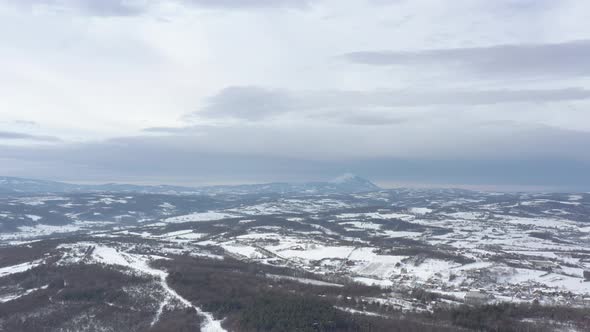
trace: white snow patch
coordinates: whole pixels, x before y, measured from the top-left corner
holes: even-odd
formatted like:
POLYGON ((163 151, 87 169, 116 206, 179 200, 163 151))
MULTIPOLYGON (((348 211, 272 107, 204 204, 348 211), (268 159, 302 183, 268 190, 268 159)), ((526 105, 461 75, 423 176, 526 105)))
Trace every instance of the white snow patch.
POLYGON ((433 210, 428 208, 422 207, 413 207, 415 208, 411 208, 410 211, 412 213, 422 215, 427 214, 432 212, 433 210))
POLYGON ((459 219, 472 220, 479 220, 484 218, 485 217, 485 213, 479 212, 472 212, 465 211, 461 212, 457 212, 445 214, 448 216, 459 219))
POLYGON ((0 268, 0 277, 2 277, 17 273, 24 272, 37 266, 38 266, 43 263, 43 260, 35 260, 37 261, 28 262, 15 265, 6 267, 0 268))
POLYGON ((369 222, 351 221, 349 222, 343 222, 339 224, 342 225, 349 225, 356 228, 361 229, 377 230, 381 229, 382 225, 369 222))
POLYGON ((26 216, 30 219, 34 221, 38 221, 38 220, 42 219, 42 217, 37 215, 27 214, 26 216))
POLYGON ((422 233, 418 232, 404 231, 398 231, 386 230, 380 232, 384 234, 391 238, 417 238, 422 236, 422 233))
POLYGON ((38 290, 47 289, 49 285, 47 285, 37 288, 29 289, 23 292, 19 293, 10 294, 3 297, 0 297, 0 303, 2 303, 9 302, 32 293, 38 290))
POLYGON ((362 277, 354 277, 353 279, 354 281, 365 285, 372 286, 378 286, 384 288, 391 287, 394 283, 390 280, 385 280, 372 278, 362 277))
POLYGON ((180 216, 172 217, 164 219, 164 222, 171 223, 195 222, 204 221, 212 221, 225 219, 230 218, 235 218, 236 216, 232 214, 225 213, 213 211, 207 212, 199 212, 180 216))
POLYGON ((191 230, 178 230, 180 231, 175 231, 156 236, 154 237, 159 238, 175 238, 189 240, 196 240, 201 238, 207 234, 200 233, 196 233, 191 230))
POLYGON ((176 206, 170 203, 166 202, 163 203, 158 206, 165 209, 174 209, 176 206))
POLYGON ((366 218, 379 219, 398 219, 406 221, 415 219, 414 215, 399 213, 395 213, 373 212, 368 213, 344 213, 334 216, 338 219, 362 219, 366 218))
POLYGON ((320 260, 326 258, 347 258, 350 253, 354 250, 354 247, 344 246, 311 246, 304 250, 293 250, 289 249, 280 252, 281 255, 285 257, 295 257, 310 260, 320 260))
POLYGON ((380 317, 389 317, 384 315, 372 312, 358 310, 350 308, 341 307, 335 306, 336 309, 354 314, 358 314, 362 315, 380 317))
POLYGON ((47 236, 53 234, 67 233, 79 231, 81 227, 75 224, 59 226, 39 224, 34 226, 22 226, 18 227, 19 232, 9 233, 4 233, 0 234, 0 240, 18 240, 29 239, 42 236, 47 236))
POLYGON ((294 281, 305 284, 315 285, 318 286, 339 287, 344 287, 343 285, 317 280, 305 278, 302 278, 287 276, 271 274, 267 274, 266 276, 273 279, 282 279, 294 281))
POLYGON ((249 258, 264 258, 265 256, 263 255, 254 247, 249 246, 240 244, 222 244, 221 247, 225 250, 231 253, 249 258))

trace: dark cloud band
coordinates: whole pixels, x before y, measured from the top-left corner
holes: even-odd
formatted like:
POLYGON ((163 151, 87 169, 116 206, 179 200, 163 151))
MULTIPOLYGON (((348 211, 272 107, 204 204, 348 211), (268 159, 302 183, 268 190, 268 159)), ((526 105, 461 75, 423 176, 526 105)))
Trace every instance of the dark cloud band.
POLYGON ((23 133, 15 132, 0 131, 0 140, 25 140, 38 141, 53 142, 57 142, 61 140, 57 137, 51 136, 35 135, 23 133))
POLYGON ((498 45, 486 47, 442 49, 437 49, 414 51, 377 51, 355 52, 345 54, 344 58, 354 63, 377 66, 417 66, 426 64, 444 66, 447 70, 460 71, 467 71, 480 77, 490 77, 495 78, 499 76, 512 77, 577 77, 590 75, 590 45, 590 40, 581 40, 561 43, 545 44, 498 45))
POLYGON ((209 98, 204 108, 192 114, 193 117, 229 117, 241 119, 258 120, 289 112, 309 112, 316 116, 320 114, 330 114, 334 117, 364 117, 367 122, 367 112, 362 111, 373 108, 386 108, 443 105, 470 106, 525 102, 544 103, 548 102, 569 101, 590 99, 590 90, 579 88, 550 89, 536 90, 531 89, 523 90, 460 90, 416 91, 412 92, 395 90, 357 91, 294 91, 279 89, 271 89, 253 86, 240 86, 225 88, 217 94, 209 98))

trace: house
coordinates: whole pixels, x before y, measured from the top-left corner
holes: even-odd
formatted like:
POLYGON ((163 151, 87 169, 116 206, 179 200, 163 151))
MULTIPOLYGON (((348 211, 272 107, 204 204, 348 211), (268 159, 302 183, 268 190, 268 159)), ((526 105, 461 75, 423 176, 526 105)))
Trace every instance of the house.
POLYGON ((464 303, 470 305, 483 305, 488 303, 494 298, 491 295, 483 292, 475 291, 469 291, 471 292, 467 292, 464 298, 464 303))

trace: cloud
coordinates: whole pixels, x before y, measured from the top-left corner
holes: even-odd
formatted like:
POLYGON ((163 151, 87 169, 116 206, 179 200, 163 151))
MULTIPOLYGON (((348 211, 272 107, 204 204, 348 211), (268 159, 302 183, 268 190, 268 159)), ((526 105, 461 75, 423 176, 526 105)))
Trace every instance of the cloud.
POLYGON ((560 43, 546 44, 513 44, 497 45, 486 47, 435 49, 415 51, 377 51, 353 52, 345 54, 344 58, 354 63, 378 66, 417 66, 428 65, 443 66, 450 71, 467 72, 483 78, 488 77, 519 77, 526 78, 557 77, 578 77, 590 75, 590 62, 586 60, 590 57, 590 40, 579 40, 560 43))
POLYGON ((15 132, 4 131, 0 131, 0 140, 25 140, 38 141, 53 142, 57 142, 61 140, 57 137, 51 136, 35 135, 23 133, 15 132))
POLYGON ((505 13, 519 11, 526 13, 530 13, 531 11, 542 10, 547 10, 552 9, 563 4, 559 2, 551 0, 495 0, 497 1, 490 2, 484 1, 486 6, 490 8, 502 10, 505 13))
MULTIPOLYGON (((224 89, 217 94, 209 98, 203 108, 196 112, 189 114, 188 119, 200 117, 213 118, 222 118, 227 117, 254 121, 272 117, 285 113, 294 112, 303 115, 309 115, 317 117, 324 117, 360 119, 359 123, 371 123, 380 122, 384 119, 383 114, 373 113, 376 118, 372 119, 370 109, 445 105, 468 106, 529 102, 536 103, 583 100, 590 99, 590 90, 579 88, 511 90, 442 90, 420 91, 393 90, 353 91, 334 90, 306 91, 294 91, 283 89, 271 89, 253 86, 237 86, 224 89)), ((394 123, 400 119, 393 119, 394 123)))
POLYGON ((312 126, 307 128, 300 126, 289 130, 258 126, 242 128, 209 128, 202 137, 172 136, 157 137, 143 136, 112 139, 104 141, 36 147, 31 146, 19 147, 0 146, 0 170, 5 174, 56 178, 80 181, 139 181, 194 184, 211 182, 256 182, 325 179, 346 171, 367 175, 376 180, 392 182, 399 181, 422 183, 556 185, 590 189, 590 178, 587 172, 590 162, 584 151, 590 142, 590 134, 544 127, 532 128, 498 123, 461 131, 450 128, 438 130, 435 136, 426 136, 429 129, 419 127, 397 131, 385 130, 376 133, 370 129, 355 131, 344 125, 335 130, 312 126))
POLYGON ((421 119, 413 118, 391 126, 360 126, 334 121, 328 125, 309 120, 289 122, 289 126, 278 126, 274 123, 244 123, 234 126, 191 126, 150 131, 151 135, 130 139, 122 139, 110 142, 117 150, 119 144, 126 146, 131 142, 142 142, 147 145, 170 146, 170 152, 178 148, 184 154, 204 154, 251 155, 284 158, 297 158, 323 160, 349 160, 369 158, 403 158, 458 159, 465 160, 483 158, 494 160, 521 158, 554 158, 590 160, 585 151, 590 142, 590 133, 563 129, 544 125, 534 125, 513 121, 490 121, 478 113, 467 117, 444 111, 438 118, 425 115, 421 119))
POLYGON ((318 0, 182 0, 183 3, 199 7, 208 8, 231 9, 241 9, 284 8, 291 8, 302 9, 307 8, 318 0))
POLYGON ((551 160, 566 163, 588 162, 590 141, 588 62, 590 33, 584 25, 588 4, 582 1, 518 0, 437 2, 432 0, 329 0, 4 0, 0 6, 2 14, 2 97, 4 108, 0 129, 10 133, 0 140, 0 174, 11 171, 43 176, 78 176, 88 180, 114 180, 118 177, 152 177, 163 183, 170 174, 188 182, 199 176, 216 182, 232 177, 237 181, 303 178, 326 175, 326 179, 346 171, 387 178, 423 176, 433 181, 437 167, 448 181, 467 173, 478 179, 513 168, 520 161, 530 169, 543 168, 548 181, 556 181, 567 175, 588 176, 561 166, 550 172, 551 160), (64 142, 42 145, 38 133, 60 137, 64 142), (34 8, 33 12, 6 7, 8 3, 34 8), (18 119, 35 120, 38 126, 12 122, 18 119), (380 51, 348 53, 355 50, 380 51), (347 54, 336 61, 334 55, 347 54))
POLYGON ((321 113, 320 112, 308 115, 311 121, 316 121, 320 120, 328 121, 328 123, 335 123, 359 126, 383 126, 400 125, 409 122, 411 118, 398 115, 387 114, 386 112, 377 112, 364 110, 346 110, 342 109, 329 112, 321 113))
POLYGON ((231 117, 254 120, 261 119, 277 113, 296 109, 301 106, 298 100, 291 96, 288 91, 277 89, 270 89, 252 86, 236 86, 223 89, 217 94, 208 99, 206 105, 197 115, 208 117, 231 117))
POLYGON ((43 7, 47 9, 58 11, 74 11, 88 15, 109 17, 112 16, 135 16, 140 15, 147 11, 152 7, 163 4, 178 4, 196 8, 213 9, 233 10, 262 9, 279 9, 283 8, 304 9, 309 7, 315 0, 8 0, 19 6, 32 8, 37 7, 43 7))
POLYGON ((12 122, 14 123, 14 124, 19 126, 28 127, 38 127, 39 125, 37 122, 28 120, 16 120, 12 122))
POLYGON ((148 133, 161 133, 176 134, 180 134, 188 132, 186 131, 193 132, 193 127, 149 127, 147 128, 143 128, 142 131, 148 133))
POLYGON ((32 8, 39 7, 43 7, 47 9, 59 11, 75 11, 86 14, 96 16, 133 16, 138 15, 147 10, 149 6, 154 1, 144 0, 15 0, 9 0, 20 6, 32 8))

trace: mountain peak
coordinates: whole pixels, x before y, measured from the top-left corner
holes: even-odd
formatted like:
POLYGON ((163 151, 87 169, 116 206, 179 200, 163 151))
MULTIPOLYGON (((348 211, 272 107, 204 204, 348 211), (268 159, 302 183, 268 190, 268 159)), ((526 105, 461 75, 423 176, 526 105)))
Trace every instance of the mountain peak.
POLYGON ((340 187, 344 189, 355 189, 352 191, 366 191, 379 190, 380 188, 376 185, 370 181, 366 179, 352 173, 346 173, 337 177, 329 182, 340 187))
POLYGON ((365 180, 352 173, 345 173, 337 177, 330 181, 330 182, 339 184, 342 183, 352 182, 357 181, 360 179, 365 180))

